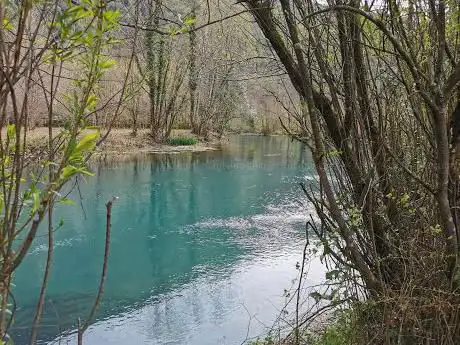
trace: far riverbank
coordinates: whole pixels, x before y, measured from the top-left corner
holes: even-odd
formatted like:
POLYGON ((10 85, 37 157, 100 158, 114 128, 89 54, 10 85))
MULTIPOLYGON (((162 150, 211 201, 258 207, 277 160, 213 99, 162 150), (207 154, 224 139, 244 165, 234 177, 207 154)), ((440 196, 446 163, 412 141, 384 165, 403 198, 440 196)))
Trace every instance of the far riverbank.
MULTIPOLYGON (((103 155, 115 156, 136 154, 143 153, 166 153, 189 152, 197 152, 218 150, 221 140, 213 139, 206 141, 193 135, 190 130, 173 130, 170 138, 189 137, 196 137, 198 143, 191 145, 170 145, 166 143, 156 143, 152 141, 148 129, 138 130, 136 136, 134 136, 131 129, 125 128, 113 128, 108 136, 97 148, 95 154, 96 156, 103 155)), ((44 127, 39 127, 28 131, 28 137, 29 143, 38 148, 46 145, 46 141, 48 137, 48 128, 44 127)), ((60 128, 52 128, 55 135, 59 133, 60 128)), ((101 136, 107 133, 102 129, 101 136)))

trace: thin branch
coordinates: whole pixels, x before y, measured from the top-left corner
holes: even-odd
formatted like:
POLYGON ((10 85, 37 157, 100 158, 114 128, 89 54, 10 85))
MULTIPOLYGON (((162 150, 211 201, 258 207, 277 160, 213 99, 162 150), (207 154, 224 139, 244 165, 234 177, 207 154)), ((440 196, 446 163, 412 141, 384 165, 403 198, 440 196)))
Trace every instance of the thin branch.
POLYGON ((208 26, 225 21, 232 18, 239 16, 245 13, 250 12, 250 10, 244 10, 239 12, 238 12, 228 16, 208 22, 202 25, 190 30, 186 30, 175 33, 166 32, 156 28, 145 26, 138 25, 125 22, 120 22, 120 26, 126 27, 133 28, 143 31, 149 31, 154 32, 158 34, 163 35, 175 36, 200 30, 208 26))
POLYGON ((88 328, 92 322, 99 307, 104 290, 105 286, 105 282, 107 277, 108 263, 110 248, 111 226, 112 209, 114 201, 118 198, 114 197, 106 203, 106 225, 105 244, 104 257, 98 290, 96 297, 91 310, 83 326, 78 326, 78 345, 83 345, 83 337, 84 333, 88 328))

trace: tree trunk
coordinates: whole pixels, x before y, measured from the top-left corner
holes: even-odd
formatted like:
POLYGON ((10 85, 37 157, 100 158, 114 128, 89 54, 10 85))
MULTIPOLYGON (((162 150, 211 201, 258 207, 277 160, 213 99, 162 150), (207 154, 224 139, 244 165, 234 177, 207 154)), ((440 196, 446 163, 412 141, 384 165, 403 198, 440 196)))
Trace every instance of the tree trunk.
MULTIPOLYGON (((189 116, 190 124, 192 129, 192 133, 199 134, 198 129, 196 117, 196 94, 198 79, 197 71, 196 66, 196 46, 197 44, 196 39, 195 24, 192 24, 190 28, 189 37, 189 75, 189 82, 190 104, 190 112, 189 116)), ((196 15, 196 6, 194 5, 191 15, 194 19, 196 15)))

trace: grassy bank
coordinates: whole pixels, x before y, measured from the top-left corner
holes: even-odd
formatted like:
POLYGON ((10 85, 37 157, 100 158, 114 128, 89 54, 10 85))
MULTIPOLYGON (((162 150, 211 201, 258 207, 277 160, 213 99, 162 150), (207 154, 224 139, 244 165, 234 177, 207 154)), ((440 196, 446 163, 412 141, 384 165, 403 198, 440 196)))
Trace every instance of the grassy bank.
POLYGON ((352 309, 344 310, 338 310, 324 319, 319 316, 313 319, 309 326, 301 326, 297 332, 295 327, 284 330, 286 335, 280 335, 274 336, 270 335, 245 343, 248 345, 355 345, 364 344, 360 339, 360 334, 363 321, 360 308, 356 308, 359 310, 352 309))
MULTIPOLYGON (((170 153, 190 151, 195 152, 217 150, 219 141, 204 142, 192 134, 190 130, 173 130, 170 141, 163 143, 156 143, 151 140, 148 130, 138 130, 137 136, 132 136, 132 129, 116 128, 111 130, 110 134, 106 139, 97 149, 96 154, 121 155, 126 155, 140 153, 170 153)), ((44 127, 40 127, 29 131, 28 136, 29 143, 34 147, 42 147, 46 146, 48 135, 48 128, 44 127)), ((54 135, 58 134, 61 128, 53 128, 54 135)), ((106 134, 103 130, 101 135, 106 134)))

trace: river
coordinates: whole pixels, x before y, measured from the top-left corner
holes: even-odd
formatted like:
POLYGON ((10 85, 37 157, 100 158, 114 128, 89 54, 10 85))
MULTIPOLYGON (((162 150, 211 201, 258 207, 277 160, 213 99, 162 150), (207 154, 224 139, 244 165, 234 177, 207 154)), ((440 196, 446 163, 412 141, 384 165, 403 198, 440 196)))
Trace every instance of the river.
MULTIPOLYGON (((113 196, 119 197, 113 208, 113 225, 108 277, 104 297, 95 321, 85 335, 85 345, 122 344, 189 344, 194 345, 237 344, 266 332, 277 318, 286 301, 283 289, 289 289, 298 274, 296 263, 300 260, 305 238, 305 223, 311 211, 298 184, 313 174, 310 154, 304 146, 285 137, 231 136, 219 151, 195 153, 143 155, 124 161, 106 161, 93 165, 94 176, 79 181, 79 188, 72 193, 76 205, 59 205, 55 213, 55 223, 64 222, 56 232, 55 259, 47 293, 43 321, 39 335, 39 344, 75 343, 74 331, 78 318, 84 319, 88 313, 96 292, 103 256, 105 228, 105 203, 113 196)), ((11 333, 16 344, 27 344, 30 325, 38 295, 46 258, 47 238, 42 233, 14 278, 17 308, 11 333)), ((314 262, 310 280, 320 279, 322 271, 314 262)))

